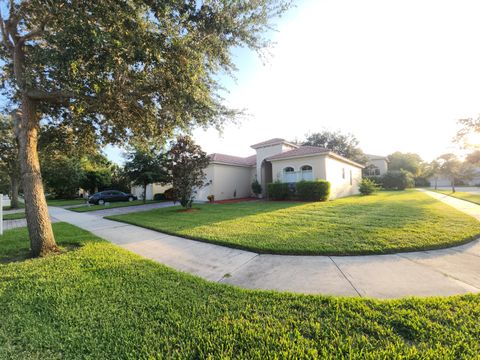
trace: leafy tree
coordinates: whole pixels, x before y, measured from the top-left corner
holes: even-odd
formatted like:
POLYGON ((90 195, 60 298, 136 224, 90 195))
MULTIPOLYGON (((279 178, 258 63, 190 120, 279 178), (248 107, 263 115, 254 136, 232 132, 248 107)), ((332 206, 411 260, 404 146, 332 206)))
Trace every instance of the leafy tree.
POLYGON ((200 146, 195 144, 191 137, 187 136, 180 136, 171 144, 171 148, 168 153, 168 166, 171 177, 175 200, 179 200, 181 205, 186 208, 191 208, 194 199, 196 194, 197 190, 207 185, 204 170, 209 164, 209 159, 206 153, 201 150, 200 146))
POLYGON ((97 152, 88 156, 84 156, 82 160, 82 166, 84 173, 83 179, 80 184, 82 188, 88 190, 90 194, 103 190, 111 186, 114 166, 101 152, 97 151, 97 152))
POLYGON ((363 152, 358 146, 359 142, 353 134, 343 134, 339 131, 332 131, 324 130, 324 131, 307 135, 306 139, 300 144, 307 146, 315 146, 324 148, 336 153, 344 157, 362 164, 366 162, 367 158, 363 152))
POLYGON ((450 180, 452 191, 454 194, 456 191, 455 186, 456 182, 463 181, 467 181, 472 179, 474 174, 472 166, 466 162, 462 163, 455 154, 448 153, 441 156, 437 159, 440 164, 440 174, 446 177, 450 180))
POLYGON ((381 181, 382 185, 385 189, 404 190, 407 188, 413 188, 415 184, 413 176, 411 172, 401 169, 403 170, 389 170, 382 176, 381 181))
POLYGON ((300 145, 312 146, 316 146, 324 148, 334 152, 346 158, 362 164, 366 163, 368 159, 363 152, 358 146, 359 142, 355 136, 351 134, 343 134, 339 131, 332 131, 324 130, 324 131, 307 135, 306 139, 300 145))
POLYGON ((63 155, 59 154, 49 158, 42 162, 42 174, 46 189, 49 194, 55 198, 70 199, 77 197, 79 188, 84 177, 84 173, 81 162, 76 159, 63 155))
POLYGON ((136 144, 126 155, 127 159, 124 169, 127 176, 134 185, 143 186, 143 202, 146 203, 146 196, 147 186, 152 183, 166 183, 168 180, 168 174, 165 165, 165 154, 160 151, 153 145, 140 145, 136 144))
POLYGON ((77 0, 11 0, 4 18, 0 13, 2 84, 11 104, 18 108, 15 118, 20 149, 19 153, 26 205, 26 215, 33 256, 45 255, 57 249, 48 215, 37 152, 38 131, 40 122, 54 126, 67 125, 79 133, 94 137, 101 142, 122 142, 132 137, 168 139, 177 129, 188 129, 193 126, 221 125, 225 120, 235 117, 239 112, 224 106, 219 92, 221 88, 217 74, 221 71, 231 74, 235 69, 230 51, 232 47, 243 46, 259 51, 270 43, 262 34, 271 27, 270 20, 285 11, 289 5, 290 0, 271 0, 237 1, 211 0, 207 2, 166 0, 144 0, 130 1, 108 0, 83 1, 77 0))
POLYGON ((396 152, 388 156, 389 164, 389 170, 397 170, 395 171, 404 170, 411 172, 414 176, 418 176, 421 172, 422 166, 423 161, 419 155, 414 153, 406 153, 396 152))
POLYGON ((480 150, 477 150, 473 152, 469 154, 468 154, 465 160, 469 163, 473 165, 480 165, 480 150))
MULTIPOLYGON (((475 119, 471 118, 462 119, 458 120, 458 124, 461 125, 461 129, 458 131, 454 140, 458 143, 463 143, 464 147, 470 147, 472 144, 468 144, 467 140, 469 135, 473 133, 480 133, 480 116, 475 119)), ((473 144, 475 146, 480 146, 480 144, 473 144)))
POLYGON ((434 187, 436 191, 438 187, 438 180, 439 176, 441 173, 440 168, 441 170, 441 165, 439 161, 438 160, 434 160, 428 164, 428 167, 426 172, 428 175, 428 177, 433 177, 434 181, 434 187))
POLYGON ((11 199, 11 208, 18 208, 19 206, 18 196, 20 184, 20 171, 18 155, 18 144, 14 132, 14 126, 12 118, 7 116, 0 116, 0 171, 8 177, 11 199))

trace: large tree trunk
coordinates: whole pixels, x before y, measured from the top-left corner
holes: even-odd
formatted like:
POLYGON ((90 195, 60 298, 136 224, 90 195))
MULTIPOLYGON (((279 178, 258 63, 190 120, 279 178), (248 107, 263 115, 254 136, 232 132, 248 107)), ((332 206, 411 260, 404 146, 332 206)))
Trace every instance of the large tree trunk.
POLYGON ((11 193, 11 208, 14 209, 18 209, 19 207, 18 192, 19 194, 19 180, 17 176, 17 174, 12 174, 10 175, 11 193))
POLYGON ((20 116, 16 116, 16 131, 19 144, 19 154, 21 169, 21 173, 25 200, 26 216, 27 224, 30 237, 31 250, 33 257, 44 256, 54 251, 58 251, 49 217, 47 204, 44 194, 37 148, 38 134, 38 121, 36 111, 36 103, 25 94, 22 98, 22 104, 20 116))
POLYGON ((455 180, 452 179, 451 181, 452 193, 455 193, 456 192, 455 185, 455 180))

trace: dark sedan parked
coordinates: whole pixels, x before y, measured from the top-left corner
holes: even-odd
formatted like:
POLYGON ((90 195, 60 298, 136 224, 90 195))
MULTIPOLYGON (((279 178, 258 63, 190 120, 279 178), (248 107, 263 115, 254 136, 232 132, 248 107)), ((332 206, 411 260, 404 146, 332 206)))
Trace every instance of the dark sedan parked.
POLYGON ((98 192, 89 197, 88 202, 92 204, 101 205, 106 204, 104 203, 108 202, 133 201, 138 199, 133 195, 114 190, 108 190, 106 191, 98 192))

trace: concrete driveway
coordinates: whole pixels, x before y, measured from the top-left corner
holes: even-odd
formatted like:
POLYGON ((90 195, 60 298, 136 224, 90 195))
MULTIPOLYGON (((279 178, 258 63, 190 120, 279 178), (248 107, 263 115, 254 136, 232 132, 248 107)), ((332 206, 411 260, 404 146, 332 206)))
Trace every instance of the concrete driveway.
MULTIPOLYGON (((51 216, 89 231, 96 235, 133 252, 176 269, 196 275, 208 280, 235 285, 250 289, 264 289, 314 294, 384 298, 395 298, 409 296, 441 296, 480 292, 480 239, 465 245, 442 250, 426 251, 388 255, 356 256, 299 256, 265 255, 186 239, 126 224, 104 219, 99 211, 90 213, 76 213, 60 208, 50 208, 51 216)), ((432 192, 426 190, 426 193, 480 220, 480 206, 458 199, 432 192)))

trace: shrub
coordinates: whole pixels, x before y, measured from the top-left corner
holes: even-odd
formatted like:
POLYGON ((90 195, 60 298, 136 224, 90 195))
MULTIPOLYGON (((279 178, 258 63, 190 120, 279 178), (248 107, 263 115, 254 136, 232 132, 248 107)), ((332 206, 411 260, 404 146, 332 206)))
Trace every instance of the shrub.
POLYGON ((415 184, 415 187, 430 187, 431 185, 430 180, 429 182, 428 178, 421 176, 417 177, 416 176, 414 180, 415 184))
POLYGON ((171 189, 167 189, 163 194, 165 198, 165 200, 175 200, 175 197, 173 188, 169 188, 171 189))
POLYGON ((382 183, 384 188, 386 189, 405 190, 406 188, 410 188, 414 187, 414 180, 413 176, 410 172, 403 170, 390 170, 382 176, 382 183))
POLYGON ((288 184, 277 181, 276 182, 268 184, 267 186, 268 194, 268 198, 272 200, 284 200, 288 198, 289 193, 288 184))
POLYGON ((378 191, 379 187, 374 181, 368 178, 363 178, 362 181, 359 186, 359 190, 361 194, 365 195, 369 195, 377 191, 378 191))
POLYGON ((256 178, 255 181, 251 184, 251 188, 253 193, 258 196, 258 195, 262 193, 262 187, 256 178))
POLYGON ((306 201, 324 201, 328 200, 330 193, 330 182, 323 180, 318 180, 316 181, 301 181, 296 184, 296 194, 298 199, 306 201))
POLYGON ((214 195, 208 195, 207 198, 210 203, 214 203, 215 199, 214 195))
POLYGON ((164 193, 158 193, 154 194, 153 200, 158 201, 166 200, 164 193))

